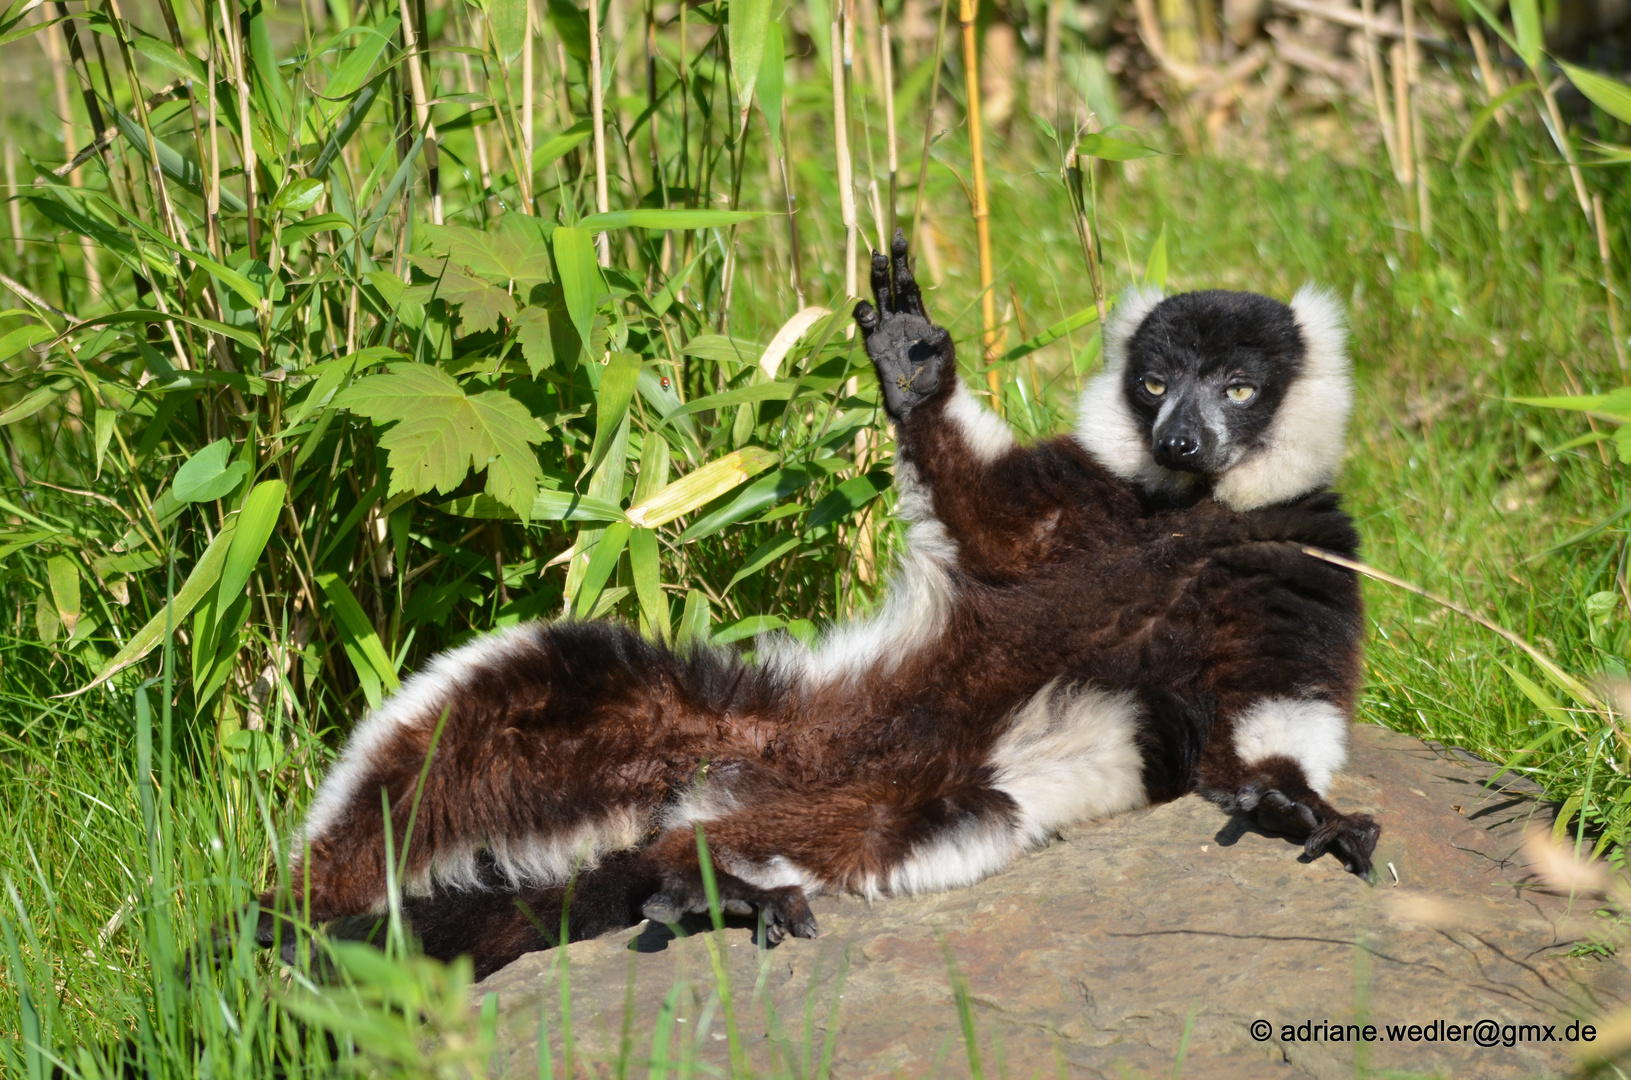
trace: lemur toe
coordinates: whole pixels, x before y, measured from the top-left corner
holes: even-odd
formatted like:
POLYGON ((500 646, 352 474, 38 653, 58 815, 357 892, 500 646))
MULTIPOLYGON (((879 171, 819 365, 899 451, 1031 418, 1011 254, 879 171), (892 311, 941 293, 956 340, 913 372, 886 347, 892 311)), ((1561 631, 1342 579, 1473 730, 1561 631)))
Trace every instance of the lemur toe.
POLYGON ((1381 829, 1369 814, 1350 814, 1335 817, 1319 826, 1309 834, 1305 843, 1305 853, 1312 859, 1327 852, 1334 854, 1349 872, 1368 879, 1372 870, 1372 858, 1381 829))
POLYGON ((857 302, 854 309, 854 318, 864 334, 869 334, 878 328, 880 321, 880 311, 867 301, 862 300, 857 302))
POLYGON ((665 892, 659 892, 646 900, 642 906, 642 915, 653 922, 672 925, 680 922, 689 909, 681 900, 665 892))
POLYGON ((1318 823, 1311 808, 1290 798, 1278 790, 1270 789, 1262 794, 1257 803, 1255 813, 1259 825, 1267 831, 1299 838, 1307 836, 1317 828, 1318 823))

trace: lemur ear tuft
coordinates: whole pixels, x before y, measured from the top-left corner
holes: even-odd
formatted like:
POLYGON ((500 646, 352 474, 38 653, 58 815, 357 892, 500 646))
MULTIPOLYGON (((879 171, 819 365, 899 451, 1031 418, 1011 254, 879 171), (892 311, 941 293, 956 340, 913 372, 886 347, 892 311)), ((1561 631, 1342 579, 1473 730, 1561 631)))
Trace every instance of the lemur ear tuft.
POLYGON ((1264 443, 1221 477, 1213 489, 1217 500, 1241 511, 1284 502, 1327 487, 1337 474, 1344 453, 1346 428, 1353 397, 1345 318, 1340 304, 1331 291, 1308 283, 1299 290, 1290 304, 1304 351, 1301 368, 1281 402, 1264 443))
POLYGON ((1128 342, 1151 311, 1165 298, 1163 291, 1156 287, 1135 285, 1123 291, 1105 321, 1101 337, 1105 372, 1118 378, 1125 369, 1127 359, 1126 350, 1128 342))
POLYGON ((1147 443, 1147 433, 1134 417, 1126 401, 1122 384, 1128 361, 1128 342, 1151 312, 1165 297, 1159 288, 1136 286, 1123 292, 1102 327, 1103 370, 1088 382, 1080 399, 1077 420, 1077 439, 1102 465, 1117 477, 1134 482, 1148 490, 1175 489, 1191 481, 1185 474, 1170 472, 1155 464, 1147 443))

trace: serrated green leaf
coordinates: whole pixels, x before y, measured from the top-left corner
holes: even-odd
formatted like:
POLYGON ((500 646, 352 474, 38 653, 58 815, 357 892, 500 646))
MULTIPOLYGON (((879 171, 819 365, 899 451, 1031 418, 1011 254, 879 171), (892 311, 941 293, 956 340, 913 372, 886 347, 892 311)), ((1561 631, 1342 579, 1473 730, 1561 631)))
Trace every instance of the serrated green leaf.
POLYGON ((390 365, 389 373, 361 379, 337 395, 333 404, 374 420, 376 424, 396 424, 381 436, 378 444, 388 451, 388 464, 392 474, 388 496, 404 491, 423 494, 433 490, 445 493, 458 485, 471 470, 487 470, 487 492, 527 519, 543 475, 530 445, 547 439, 547 431, 523 406, 505 391, 490 391, 469 397, 450 375, 433 365, 400 363, 390 365))
POLYGON ((775 464, 778 459, 774 453, 759 447, 749 446, 725 455, 668 485, 647 499, 630 507, 627 513, 629 520, 639 526, 655 528, 702 506, 775 464))
POLYGON ((535 377, 544 370, 555 365, 555 352, 549 311, 545 306, 535 305, 522 309, 512 325, 531 373, 535 377))
POLYGON ((498 330, 501 319, 514 320, 517 315, 517 308, 512 297, 504 290, 467 274, 463 270, 449 266, 444 269, 437 265, 441 260, 415 256, 414 262, 427 272, 440 273, 437 283, 410 287, 403 290, 402 298, 422 305, 436 299, 459 307, 462 330, 467 334, 498 330))
POLYGON ((450 261, 475 276, 499 283, 515 282, 530 285, 553 280, 550 246, 540 235, 526 227, 520 215, 507 215, 496 230, 482 230, 464 226, 421 226, 431 251, 447 255, 450 261))

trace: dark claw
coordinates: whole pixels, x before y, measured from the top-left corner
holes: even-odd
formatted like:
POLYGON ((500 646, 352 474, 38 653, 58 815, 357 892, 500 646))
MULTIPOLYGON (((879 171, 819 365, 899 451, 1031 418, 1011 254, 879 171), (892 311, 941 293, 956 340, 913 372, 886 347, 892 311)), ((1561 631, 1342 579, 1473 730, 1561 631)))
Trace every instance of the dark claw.
POLYGON ((879 310, 865 300, 857 301, 854 311, 854 317, 864 334, 869 334, 877 328, 880 322, 879 310))
POLYGON ((1381 830, 1371 816, 1363 814, 1341 815, 1324 823, 1310 833, 1305 843, 1305 854, 1313 859, 1327 852, 1334 854, 1348 871, 1358 876, 1368 878, 1372 870, 1372 856, 1381 830))
MULTIPOLYGON (((910 269, 908 259, 908 245, 903 229, 897 226, 891 247, 894 265, 894 276, 893 287, 895 311, 927 317, 923 304, 920 291, 910 269)), ((878 263, 875 255, 874 266, 878 263)))
POLYGON ((892 300, 889 276, 890 265, 888 257, 877 251, 873 251, 871 257, 870 279, 872 289, 877 306, 881 311, 893 313, 897 309, 892 300))

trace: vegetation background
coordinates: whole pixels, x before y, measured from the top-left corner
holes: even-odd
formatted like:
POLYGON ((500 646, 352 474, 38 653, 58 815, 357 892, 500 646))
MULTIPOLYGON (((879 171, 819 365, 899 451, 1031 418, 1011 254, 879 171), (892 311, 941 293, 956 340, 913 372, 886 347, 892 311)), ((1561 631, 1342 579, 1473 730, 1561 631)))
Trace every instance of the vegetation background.
MULTIPOLYGON (((0 232, 0 436, 8 461, 0 471, 0 956, 0 1063, 12 1075, 287 1075, 347 1064, 402 1075, 479 1073, 490 1035, 465 968, 425 962, 395 933, 388 954, 340 950, 341 985, 325 990, 247 950, 185 985, 180 956, 272 876, 280 847, 350 725, 430 654, 516 620, 567 615, 622 618, 675 645, 739 643, 772 629, 802 637, 877 600, 895 546, 888 432, 847 312, 867 252, 901 222, 972 385, 1029 438, 1066 429, 1077 388, 1098 362, 1097 325, 1119 289, 1137 281, 1289 294, 1307 279, 1333 286, 1350 311, 1362 395, 1341 487, 1363 530, 1367 561, 1408 584, 1374 584, 1363 719, 1468 748, 1535 778, 1562 807, 1557 834, 1621 863, 1631 808, 1624 706, 1631 612, 1625 331, 1620 316, 1631 92, 1611 76, 1613 36, 1589 55, 1564 32, 1578 5, 1403 9, 1297 2, 878 4, 528 0, 15 2, 0 19, 6 225, 0 232)), ((727 985, 698 989, 703 1021, 680 1035, 670 1009, 607 1070, 667 1075, 719 1015, 740 1050, 727 985)), ((737 1073, 823 1071, 791 1050, 782 1062, 732 1058, 737 1073)), ((540 1075, 585 1069, 563 1031, 540 1075)))

